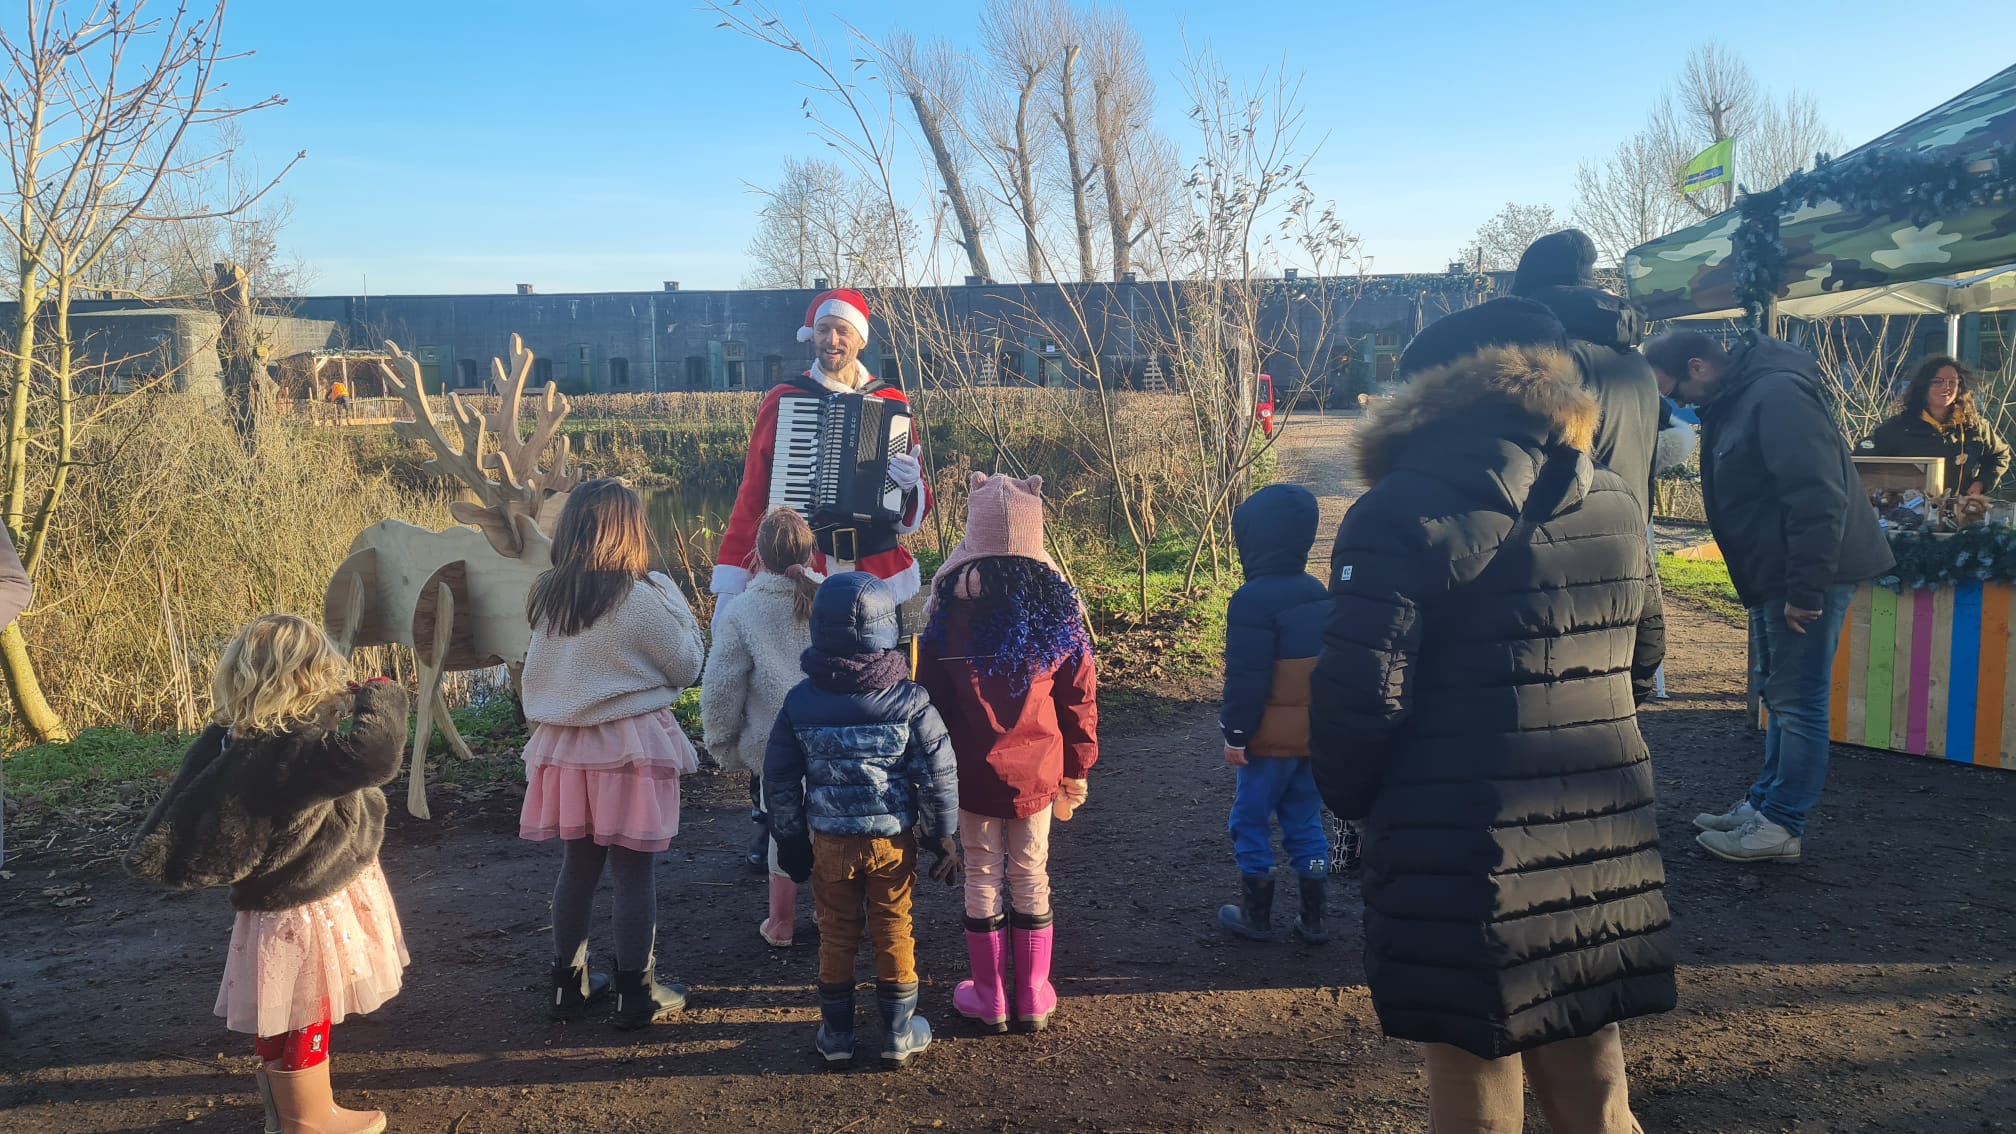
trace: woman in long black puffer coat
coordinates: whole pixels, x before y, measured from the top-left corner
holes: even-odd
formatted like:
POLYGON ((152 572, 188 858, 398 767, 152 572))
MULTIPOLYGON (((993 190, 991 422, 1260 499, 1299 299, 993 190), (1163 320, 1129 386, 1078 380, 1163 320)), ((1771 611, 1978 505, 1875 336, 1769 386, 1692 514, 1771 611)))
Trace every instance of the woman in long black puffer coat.
POLYGON ((1312 753, 1317 786, 1336 815, 1365 819, 1365 956, 1371 993, 1386 1035, 1425 1043, 1435 1130, 1519 1130, 1524 1071, 1555 1129, 1625 1134, 1637 1128, 1629 1109, 1617 1021, 1674 1007, 1675 989, 1650 763, 1634 716, 1664 650, 1640 506, 1624 480, 1587 456, 1599 409, 1579 380, 1561 325, 1544 306, 1508 297, 1451 315, 1417 335, 1399 364, 1408 385, 1368 416, 1355 440, 1359 470, 1372 486, 1347 514, 1333 546, 1329 620, 1312 690, 1312 753))

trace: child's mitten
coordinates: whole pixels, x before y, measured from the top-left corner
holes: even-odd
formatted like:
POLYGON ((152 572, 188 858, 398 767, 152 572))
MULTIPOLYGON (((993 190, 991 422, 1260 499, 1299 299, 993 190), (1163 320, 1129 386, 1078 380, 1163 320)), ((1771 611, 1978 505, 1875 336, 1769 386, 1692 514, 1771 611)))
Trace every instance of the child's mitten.
POLYGON ((1064 822, 1068 821, 1079 807, 1084 805, 1089 795, 1087 779, 1064 779, 1060 781, 1059 793, 1053 804, 1053 816, 1057 821, 1064 822))
POLYGON ((956 836, 943 835, 925 838, 925 849, 935 858, 929 873, 932 879, 948 885, 959 883, 963 875, 963 861, 959 844, 956 836))
POLYGON ((809 880, 813 867, 813 847, 808 833, 795 836, 776 838, 779 865, 794 882, 802 884, 809 880))

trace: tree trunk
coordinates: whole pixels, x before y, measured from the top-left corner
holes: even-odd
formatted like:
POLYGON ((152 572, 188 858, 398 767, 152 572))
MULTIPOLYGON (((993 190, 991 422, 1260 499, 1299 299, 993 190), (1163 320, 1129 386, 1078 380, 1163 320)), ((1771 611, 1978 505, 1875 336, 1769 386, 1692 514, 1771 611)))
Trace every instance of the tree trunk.
POLYGON ((46 699, 27 649, 26 641, 18 620, 0 631, 0 667, 13 698, 18 717, 38 742, 63 742, 71 739, 71 733, 46 699))
POLYGON ((1122 281, 1131 269, 1131 233, 1133 213, 1124 199, 1118 173, 1121 143, 1119 123, 1111 121, 1112 109, 1108 104, 1113 96, 1106 83, 1094 81, 1095 116, 1100 125, 1098 132, 1100 153, 1098 157, 1099 171, 1103 178, 1111 240, 1113 247, 1113 280, 1122 281))
POLYGON ((1038 218, 1034 167, 1035 161, 1029 136, 1028 123, 1029 108, 1035 85, 1035 77, 1028 77, 1018 93, 1015 127, 1016 192, 1020 199, 1018 209, 1024 232, 1026 273, 1030 282, 1041 283, 1044 279, 1042 250, 1037 230, 1038 218))
POLYGON ((1060 91, 1061 112, 1058 117, 1058 126, 1064 138, 1073 200, 1074 224, 1080 267, 1080 280, 1090 283, 1096 276, 1092 243, 1092 227, 1086 193, 1093 173, 1084 169, 1075 111, 1075 87, 1074 66, 1080 51, 1078 45, 1069 45, 1064 50, 1060 91))
POLYGON ((973 274, 990 281, 993 276, 982 245, 979 224, 943 136, 936 112, 929 104, 927 95, 921 91, 912 91, 909 96, 921 130, 928 143, 961 231, 960 245, 965 252, 973 274))
POLYGON ((249 279, 245 270, 237 264, 216 263, 212 301, 220 319, 220 331, 216 347, 224 390, 241 443, 249 450, 271 409, 271 383, 260 370, 255 329, 253 325, 249 279))

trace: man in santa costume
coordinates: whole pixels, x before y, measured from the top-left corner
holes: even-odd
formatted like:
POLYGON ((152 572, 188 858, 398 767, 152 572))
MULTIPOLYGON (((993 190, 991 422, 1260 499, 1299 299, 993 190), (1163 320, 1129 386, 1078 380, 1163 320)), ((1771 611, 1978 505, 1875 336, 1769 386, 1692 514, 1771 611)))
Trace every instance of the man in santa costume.
MULTIPOLYGON (((874 377, 857 359, 868 341, 870 313, 866 298, 853 289, 834 289, 820 293, 812 301, 796 338, 815 343, 815 364, 806 374, 772 388, 760 405, 745 462, 743 477, 717 557, 710 588, 716 597, 715 618, 744 589, 754 566, 754 540, 763 515, 770 509, 771 480, 780 398, 798 394, 857 393, 908 404, 902 389, 874 377)), ((909 552, 898 544, 898 537, 920 527, 932 504, 929 490, 922 482, 920 452, 914 445, 910 453, 889 459, 889 478, 904 495, 900 521, 883 529, 855 529, 852 540, 842 539, 838 550, 856 555, 852 562, 836 559, 835 530, 814 524, 819 553, 815 568, 825 574, 849 570, 865 571, 883 579, 900 604, 920 590, 919 568, 909 552)))

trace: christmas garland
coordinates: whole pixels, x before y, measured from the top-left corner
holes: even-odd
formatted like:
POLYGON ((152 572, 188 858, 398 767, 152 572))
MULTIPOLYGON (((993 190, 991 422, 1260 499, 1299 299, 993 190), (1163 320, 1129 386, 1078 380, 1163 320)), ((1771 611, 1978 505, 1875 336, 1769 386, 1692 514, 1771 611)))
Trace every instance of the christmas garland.
POLYGON ((1782 216, 1827 199, 1864 216, 1904 220, 1921 227, 1972 208, 2016 199, 2016 145, 2001 145, 1969 158, 1950 149, 1932 154, 1880 149, 1835 163, 1822 154, 1811 171, 1796 171, 1770 191, 1743 194, 1738 204, 1739 224, 1731 239, 1735 298, 1743 305, 1750 328, 1762 329, 1768 306, 1782 288, 1787 257, 1778 233, 1782 216))
POLYGON ((1922 531, 1889 533, 1889 543, 1898 564, 1891 574, 1876 579, 1877 584, 1900 590, 1955 585, 1968 582, 2016 583, 2016 528, 2000 525, 1977 524, 1945 536, 1922 531))

